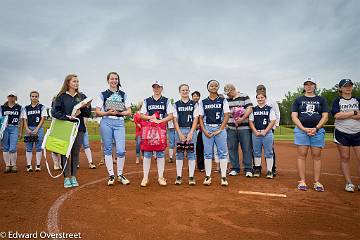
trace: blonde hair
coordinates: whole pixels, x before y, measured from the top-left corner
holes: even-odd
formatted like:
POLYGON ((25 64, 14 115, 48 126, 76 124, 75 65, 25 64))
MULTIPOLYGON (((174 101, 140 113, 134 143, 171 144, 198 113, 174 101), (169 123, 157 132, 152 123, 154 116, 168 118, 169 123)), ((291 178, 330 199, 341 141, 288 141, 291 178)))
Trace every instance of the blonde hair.
MULTIPOLYGON (((78 77, 76 74, 70 74, 66 76, 63 83, 62 87, 58 94, 57 93, 56 98, 60 96, 62 94, 69 90, 69 82, 73 79, 71 78, 78 77)), ((77 89, 74 91, 79 92, 79 90, 77 89)))

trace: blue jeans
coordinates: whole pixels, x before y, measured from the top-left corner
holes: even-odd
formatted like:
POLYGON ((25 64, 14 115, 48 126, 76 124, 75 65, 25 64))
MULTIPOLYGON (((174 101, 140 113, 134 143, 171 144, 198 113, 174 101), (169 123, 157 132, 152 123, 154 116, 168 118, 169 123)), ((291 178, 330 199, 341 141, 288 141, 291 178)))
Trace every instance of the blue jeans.
POLYGON ((17 151, 17 146, 19 129, 18 126, 8 125, 3 134, 2 145, 3 152, 7 152, 14 153, 17 151))
POLYGON ((139 135, 140 136, 136 136, 135 140, 136 144, 136 156, 139 157, 140 157, 141 148, 140 150, 140 148, 141 136, 139 135))
POLYGON ((175 129, 173 128, 169 128, 168 130, 169 146, 170 149, 174 149, 175 147, 175 129))
POLYGON ((86 149, 90 148, 89 139, 88 131, 87 130, 84 134, 83 144, 83 148, 86 149))
POLYGON ((269 131, 266 136, 257 136, 254 134, 252 134, 252 138, 254 157, 257 158, 261 158, 262 156, 262 147, 264 147, 264 152, 265 158, 273 158, 273 133, 270 131, 269 131))
MULTIPOLYGON (((194 152, 187 152, 187 159, 190 160, 195 160, 196 158, 196 143, 197 135, 196 130, 193 134, 191 143, 194 143, 194 152)), ((180 129, 181 133, 183 133, 186 137, 192 128, 185 128, 181 127, 180 129)), ((176 160, 183 160, 184 158, 184 152, 176 152, 176 160)), ((175 139, 176 143, 180 142, 179 134, 176 131, 175 135, 175 139)))
MULTIPOLYGON (((219 159, 226 159, 228 151, 227 150, 227 143, 226 138, 227 140, 227 134, 226 130, 222 130, 219 134, 210 138, 207 138, 204 133, 201 134, 203 134, 204 154, 204 158, 207 159, 212 159, 213 157, 214 143, 217 147, 219 159)), ((208 133, 212 133, 220 128, 220 125, 216 127, 210 126, 205 124, 205 129, 206 129, 208 133)))
MULTIPOLYGON (((38 142, 27 142, 26 145, 26 152, 32 152, 33 148, 33 147, 35 144, 36 152, 40 152, 42 151, 41 147, 44 135, 44 130, 42 126, 38 131, 38 135, 37 133, 38 138, 38 142)), ((33 127, 29 126, 30 131, 31 130, 33 130, 37 127, 33 127)))
POLYGON ((244 172, 253 171, 252 156, 252 149, 251 130, 249 129, 229 129, 228 127, 227 132, 227 141, 228 145, 229 155, 230 162, 232 166, 231 170, 235 170, 236 172, 240 172, 239 156, 239 152, 238 150, 239 144, 240 144, 242 151, 242 155, 244 170, 244 172))
POLYGON ((114 138, 116 148, 116 152, 117 156, 121 158, 125 156, 125 124, 123 119, 102 118, 102 119, 100 123, 100 129, 103 145, 103 149, 105 157, 106 156, 112 155, 112 152, 113 140, 114 138))

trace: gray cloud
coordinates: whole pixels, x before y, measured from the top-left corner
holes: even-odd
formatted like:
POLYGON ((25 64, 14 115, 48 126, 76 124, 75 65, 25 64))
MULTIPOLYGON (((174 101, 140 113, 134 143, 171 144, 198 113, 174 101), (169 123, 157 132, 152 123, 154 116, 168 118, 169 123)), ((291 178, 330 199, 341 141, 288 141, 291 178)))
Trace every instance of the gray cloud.
POLYGON ((110 70, 119 72, 124 87, 133 103, 151 94, 151 82, 157 78, 165 82, 164 96, 178 98, 177 87, 181 82, 189 83, 192 90, 199 90, 206 95, 206 81, 213 78, 219 79, 221 84, 232 82, 242 91, 254 96, 256 84, 263 83, 267 85, 269 94, 274 98, 280 100, 288 90, 293 90, 300 86, 304 77, 310 75, 317 78, 320 87, 332 87, 341 77, 349 77, 355 80, 359 80, 360 20, 358 14, 360 7, 359 1, 304 1, 85 1, 2 1, 2 7, 0 11, 0 65, 1 99, 5 99, 5 90, 13 89, 18 92, 21 104, 27 104, 28 92, 33 89, 39 89, 43 101, 48 105, 51 98, 60 88, 66 74, 74 72, 79 74, 81 88, 87 95, 94 96, 106 88, 105 76, 110 70))

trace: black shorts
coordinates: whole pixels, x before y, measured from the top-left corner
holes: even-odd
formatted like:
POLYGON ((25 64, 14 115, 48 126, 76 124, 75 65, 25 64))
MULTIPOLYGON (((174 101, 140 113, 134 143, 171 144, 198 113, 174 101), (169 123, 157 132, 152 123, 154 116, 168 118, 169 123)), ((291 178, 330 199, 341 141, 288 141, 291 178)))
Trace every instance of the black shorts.
POLYGON ((348 134, 335 129, 334 134, 334 142, 340 144, 344 146, 360 146, 360 132, 355 134, 348 134))

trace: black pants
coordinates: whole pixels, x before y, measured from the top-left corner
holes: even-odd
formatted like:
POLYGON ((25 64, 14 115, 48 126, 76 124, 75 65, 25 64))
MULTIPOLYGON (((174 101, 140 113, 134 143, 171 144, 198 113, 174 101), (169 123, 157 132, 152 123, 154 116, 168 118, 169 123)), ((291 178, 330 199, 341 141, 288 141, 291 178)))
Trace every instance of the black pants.
POLYGON ((204 148, 202 136, 202 132, 200 131, 199 131, 197 136, 196 151, 197 166, 198 170, 203 170, 205 169, 204 164, 204 148))
POLYGON ((67 163, 65 169, 64 168, 65 163, 67 159, 66 156, 62 155, 61 156, 61 163, 62 167, 64 170, 64 177, 75 176, 76 176, 77 170, 77 166, 79 163, 79 155, 80 149, 83 143, 83 140, 85 132, 81 132, 79 131, 77 135, 74 143, 71 150, 70 158, 69 158, 67 163))

